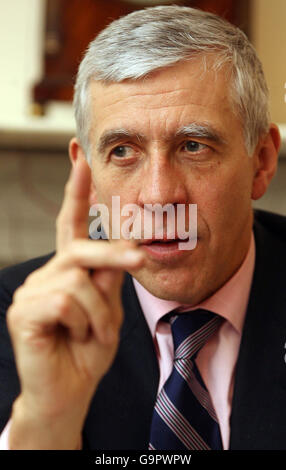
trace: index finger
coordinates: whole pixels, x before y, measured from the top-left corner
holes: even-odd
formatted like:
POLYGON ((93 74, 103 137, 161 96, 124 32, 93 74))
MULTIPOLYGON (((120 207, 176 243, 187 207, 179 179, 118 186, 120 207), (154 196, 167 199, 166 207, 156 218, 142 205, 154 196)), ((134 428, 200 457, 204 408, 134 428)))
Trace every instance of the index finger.
POLYGON ((88 225, 89 203, 89 199, 91 179, 91 170, 86 161, 82 159, 78 159, 73 166, 67 183, 65 187, 65 195, 61 209, 57 219, 57 250, 63 249, 66 245, 68 243, 75 239, 84 238, 88 238, 88 225))

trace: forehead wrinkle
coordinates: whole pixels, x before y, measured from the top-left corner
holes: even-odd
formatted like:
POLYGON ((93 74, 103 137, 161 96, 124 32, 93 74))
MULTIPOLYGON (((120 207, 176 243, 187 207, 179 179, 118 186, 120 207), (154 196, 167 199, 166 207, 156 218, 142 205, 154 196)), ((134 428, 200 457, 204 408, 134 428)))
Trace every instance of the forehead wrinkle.
MULTIPOLYGON (((124 82, 122 83, 118 83, 107 85, 99 84, 103 88, 101 91, 94 89, 93 99, 95 100, 95 106, 97 100, 104 96, 107 101, 104 105, 105 108, 113 107, 121 103, 131 104, 137 108, 144 107, 147 109, 157 109, 167 107, 180 107, 186 105, 206 106, 206 104, 191 100, 193 97, 192 90, 188 87, 179 87, 164 91, 159 87, 157 91, 151 92, 147 87, 146 92, 142 91, 142 92, 137 91, 140 84, 134 82, 134 94, 132 91, 132 86, 124 82), (155 102, 147 103, 151 99, 155 99, 161 100, 165 98, 168 101, 162 105, 155 102), (181 98, 182 102, 180 105, 174 102, 176 95, 183 94, 181 98), (132 101, 138 99, 138 103, 132 103, 132 101)), ((208 102, 209 107, 217 106, 217 103, 213 104, 208 102)), ((225 100, 225 97, 221 95, 221 100, 225 100)))
MULTIPOLYGON (((210 102, 206 103, 202 103, 198 101, 194 101, 192 94, 188 90, 188 97, 181 97, 181 103, 173 102, 171 96, 169 96, 169 103, 167 97, 164 102, 160 96, 160 95, 164 96, 164 94, 154 94, 157 98, 162 100, 162 102, 158 104, 154 101, 146 99, 145 98, 152 95, 148 95, 142 94, 142 100, 136 102, 132 102, 133 98, 137 97, 133 95, 124 96, 104 105, 104 108, 108 109, 116 106, 119 104, 128 106, 132 105, 133 109, 154 110, 173 108, 182 108, 190 106, 195 106, 198 108, 203 108, 216 109, 219 103, 212 103, 210 102)), ((221 95, 220 101, 224 103, 224 107, 227 111, 231 105, 227 102, 229 101, 225 102, 225 97, 221 95)))
MULTIPOLYGON (((190 91, 189 87, 185 87, 173 88, 169 90, 164 90, 163 92, 161 87, 160 86, 160 91, 148 92, 140 92, 132 94, 132 92, 130 95, 126 96, 126 98, 147 97, 159 96, 168 94, 172 94, 177 93, 182 91, 186 91, 188 92, 190 91)), ((138 84, 136 84, 136 87, 138 87, 138 84)))
MULTIPOLYGON (((143 93, 141 94, 134 94, 124 95, 118 99, 112 100, 112 102, 104 104, 106 108, 115 106, 120 103, 126 103, 127 105, 131 102, 134 107, 135 108, 156 109, 171 107, 178 107, 187 106, 185 101, 181 104, 174 104, 155 105, 157 104, 152 105, 152 103, 148 103, 148 98, 151 98, 155 96, 159 99, 165 96, 165 93, 143 93), (143 99, 136 103, 132 103, 132 100, 137 98, 140 97, 143 99)), ((177 90, 168 92, 168 95, 173 95, 177 90)), ((190 104, 195 104, 193 103, 187 103, 190 104)), ((201 104, 196 104, 199 106, 201 104)))

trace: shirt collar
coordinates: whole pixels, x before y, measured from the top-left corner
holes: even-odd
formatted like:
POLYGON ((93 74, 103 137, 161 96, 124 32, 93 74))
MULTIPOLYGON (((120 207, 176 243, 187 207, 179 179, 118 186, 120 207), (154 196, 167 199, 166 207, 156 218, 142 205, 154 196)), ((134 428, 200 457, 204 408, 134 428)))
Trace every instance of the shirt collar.
POLYGON ((175 309, 182 311, 191 311, 199 308, 203 308, 218 314, 223 317, 241 334, 249 297, 253 274, 255 261, 255 244, 253 231, 251 235, 250 245, 246 256, 241 266, 231 278, 217 291, 212 296, 195 306, 189 307, 178 302, 165 300, 154 296, 148 291, 133 277, 134 286, 143 312, 153 337, 154 337, 157 323, 165 314, 175 309))

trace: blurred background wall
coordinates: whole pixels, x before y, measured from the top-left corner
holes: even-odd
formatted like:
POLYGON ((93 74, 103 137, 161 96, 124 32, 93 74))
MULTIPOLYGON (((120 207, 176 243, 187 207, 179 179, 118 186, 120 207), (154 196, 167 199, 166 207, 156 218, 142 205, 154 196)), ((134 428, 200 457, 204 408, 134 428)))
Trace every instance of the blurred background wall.
MULTIPOLYGON (((0 267, 46 253, 54 249, 54 225, 63 194, 63 187, 68 175, 70 166, 67 154, 68 139, 74 134, 74 121, 70 101, 49 101, 45 106, 44 112, 33 99, 32 92, 34 85, 41 80, 45 66, 43 51, 46 46, 44 33, 47 19, 46 0, 0 0, 0 194, 0 267)), ((286 68, 286 30, 285 26, 286 12, 286 0, 248 0, 248 29, 251 40, 256 48, 263 63, 271 92, 271 107, 272 119, 279 124, 284 141, 280 155, 279 170, 268 192, 255 206, 286 214, 286 68)), ((145 1, 145 5, 159 2, 145 1)), ((142 4, 142 0, 136 0, 138 5, 142 4)))

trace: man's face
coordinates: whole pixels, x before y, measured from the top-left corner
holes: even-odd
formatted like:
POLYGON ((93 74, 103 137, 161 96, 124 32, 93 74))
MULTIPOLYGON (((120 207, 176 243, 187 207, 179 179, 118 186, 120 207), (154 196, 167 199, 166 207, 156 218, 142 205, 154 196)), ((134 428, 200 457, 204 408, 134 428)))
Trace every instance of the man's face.
POLYGON ((90 133, 92 153, 92 172, 97 201, 107 206, 111 215, 112 196, 120 196, 121 207, 131 202, 143 209, 144 204, 182 204, 197 204, 198 216, 197 245, 194 250, 180 250, 157 243, 140 247, 147 253, 144 266, 132 274, 148 290, 154 295, 164 299, 177 300, 183 303, 195 304, 209 296, 228 280, 241 264, 249 246, 252 223, 251 196, 254 171, 253 159, 248 156, 245 147, 242 127, 239 117, 232 107, 229 97, 229 76, 226 70, 215 71, 203 69, 202 60, 198 58, 154 73, 147 78, 136 81, 127 80, 122 83, 105 85, 99 82, 91 83, 92 123, 90 133), (194 124, 202 127, 203 131, 194 128, 194 124))

